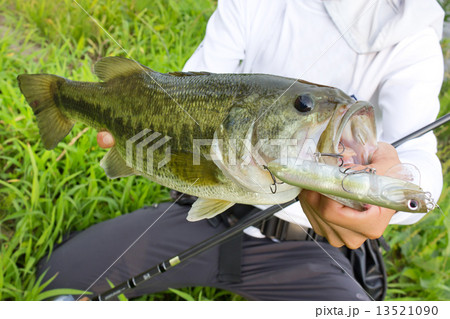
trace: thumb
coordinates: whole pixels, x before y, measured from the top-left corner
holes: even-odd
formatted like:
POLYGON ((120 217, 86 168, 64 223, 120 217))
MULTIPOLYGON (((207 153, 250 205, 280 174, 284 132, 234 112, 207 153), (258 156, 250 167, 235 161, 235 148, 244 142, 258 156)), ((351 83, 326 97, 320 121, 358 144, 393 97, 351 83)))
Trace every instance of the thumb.
POLYGON ((103 148, 110 148, 114 146, 115 145, 115 141, 113 137, 110 133, 105 131, 102 131, 97 134, 97 141, 100 147, 103 148))

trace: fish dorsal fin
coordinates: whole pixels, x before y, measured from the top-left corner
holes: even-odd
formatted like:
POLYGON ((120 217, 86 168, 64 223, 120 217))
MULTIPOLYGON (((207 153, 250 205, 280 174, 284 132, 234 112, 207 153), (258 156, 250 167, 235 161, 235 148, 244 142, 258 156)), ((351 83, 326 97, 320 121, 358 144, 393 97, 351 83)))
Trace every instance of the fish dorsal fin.
POLYGON ((187 221, 196 221, 207 218, 211 218, 223 212, 235 204, 235 203, 227 201, 215 199, 210 199, 198 198, 192 206, 188 213, 187 221))
POLYGON ((107 153, 100 162, 100 165, 104 170, 107 176, 112 179, 134 175, 141 175, 131 167, 127 166, 125 161, 115 147, 112 147, 107 153))
POLYGON ((212 73, 202 71, 200 72, 194 72, 188 71, 190 72, 170 72, 166 74, 179 77, 190 76, 196 76, 209 75, 212 73))
POLYGON ((119 77, 124 76, 128 76, 134 73, 139 73, 146 72, 144 73, 156 72, 151 69, 133 60, 121 57, 105 57, 98 61, 94 66, 94 73, 103 81, 107 81, 119 77))
POLYGON ((406 181, 412 183, 416 185, 420 185, 421 181, 421 177, 420 172, 416 166, 412 164, 408 163, 401 163, 395 165, 389 169, 388 169, 384 175, 390 177, 406 181))

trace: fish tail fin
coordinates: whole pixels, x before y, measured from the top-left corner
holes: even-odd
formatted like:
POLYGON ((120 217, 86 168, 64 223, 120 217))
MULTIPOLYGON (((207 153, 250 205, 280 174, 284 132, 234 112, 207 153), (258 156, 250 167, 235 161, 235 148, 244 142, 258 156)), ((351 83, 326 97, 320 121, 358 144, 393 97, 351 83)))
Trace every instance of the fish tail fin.
POLYGON ((54 148, 72 129, 74 122, 67 118, 61 111, 55 102, 56 98, 56 93, 60 84, 66 81, 64 78, 54 75, 44 74, 22 74, 17 77, 20 89, 26 100, 31 107, 37 119, 40 134, 45 148, 49 150, 54 148))

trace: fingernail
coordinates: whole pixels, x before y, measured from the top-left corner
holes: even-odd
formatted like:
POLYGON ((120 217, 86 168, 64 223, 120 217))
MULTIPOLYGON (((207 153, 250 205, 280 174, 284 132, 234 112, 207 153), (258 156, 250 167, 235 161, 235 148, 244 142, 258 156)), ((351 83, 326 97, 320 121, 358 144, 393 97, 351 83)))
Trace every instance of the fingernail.
POLYGON ((107 145, 109 145, 113 144, 113 139, 111 135, 109 134, 105 134, 103 137, 103 143, 107 145))

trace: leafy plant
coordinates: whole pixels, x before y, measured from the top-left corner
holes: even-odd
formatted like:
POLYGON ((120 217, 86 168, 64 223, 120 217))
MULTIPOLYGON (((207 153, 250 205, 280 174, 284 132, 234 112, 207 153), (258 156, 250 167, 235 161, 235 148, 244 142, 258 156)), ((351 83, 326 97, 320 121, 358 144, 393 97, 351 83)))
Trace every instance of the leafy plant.
MULTIPOLYGON (((169 200, 168 190, 144 179, 132 177, 118 180, 108 180, 98 163, 106 152, 96 147, 96 132, 77 125, 63 142, 53 151, 46 151, 42 146, 33 114, 17 87, 16 75, 23 73, 43 73, 62 74, 74 80, 95 81, 91 66, 100 58, 111 55, 127 55, 161 72, 180 70, 202 39, 208 19, 216 5, 215 0, 175 0, 117 1, 108 0, 78 1, 80 7, 72 0, 57 1, 41 0, 0 0, 0 124, 0 300, 44 300, 60 294, 80 293, 72 290, 42 290, 50 283, 36 277, 35 270, 38 261, 51 252, 55 244, 61 243, 66 234, 138 209, 142 206, 169 200), (89 18, 83 8, 95 19, 89 18)), ((385 234, 393 249, 386 255, 389 278, 388 300, 449 300, 449 226, 448 216, 449 198, 449 130, 446 126, 437 129, 439 154, 445 174, 445 184, 440 203, 442 210, 436 210, 417 224, 409 226, 391 226, 385 234)), ((243 300, 240 296, 219 289, 207 287, 195 287, 165 292, 137 298, 143 300, 243 300)), ((441 93, 442 115, 450 111, 450 84, 446 81, 441 93)), ((448 41, 442 44, 448 60, 448 41)), ((441 1, 448 9, 449 1, 441 1)))

